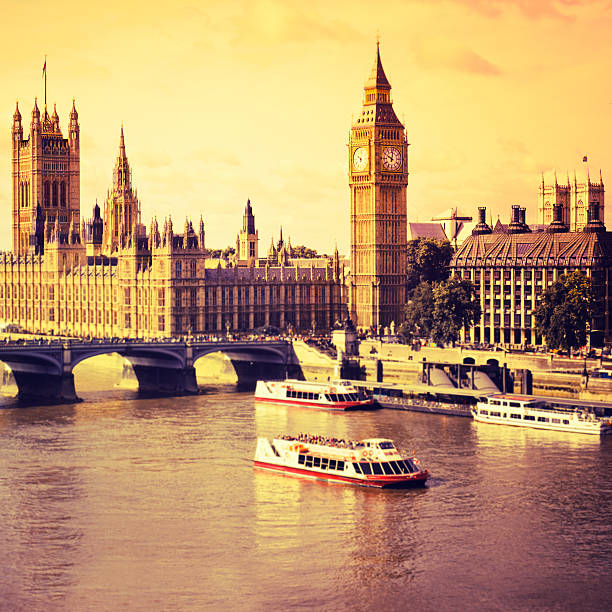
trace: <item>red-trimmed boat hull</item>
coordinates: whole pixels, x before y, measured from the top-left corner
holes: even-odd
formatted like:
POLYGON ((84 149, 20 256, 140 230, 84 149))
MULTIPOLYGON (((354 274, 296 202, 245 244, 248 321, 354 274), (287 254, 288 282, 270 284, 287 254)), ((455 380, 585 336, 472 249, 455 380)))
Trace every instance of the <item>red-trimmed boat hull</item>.
POLYGON ((254 467, 288 474, 302 476, 322 480, 379 488, 405 488, 424 487, 429 475, 429 471, 418 472, 413 475, 395 476, 367 476, 363 479, 359 478, 347 477, 336 474, 326 473, 264 462, 253 460, 254 467))
POLYGON ((288 399, 266 398, 254 396, 254 400, 257 402, 263 402, 284 405, 297 406, 335 411, 347 411, 365 409, 370 409, 374 408, 374 404, 373 400, 353 402, 338 402, 332 405, 324 404, 317 402, 311 402, 301 399, 288 399))

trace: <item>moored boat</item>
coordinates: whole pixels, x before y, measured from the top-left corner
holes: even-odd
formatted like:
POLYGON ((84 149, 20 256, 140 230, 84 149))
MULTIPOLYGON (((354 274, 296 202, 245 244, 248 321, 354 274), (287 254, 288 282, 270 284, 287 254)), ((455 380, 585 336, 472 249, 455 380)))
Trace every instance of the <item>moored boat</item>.
POLYGON ((344 411, 348 410, 369 409, 374 407, 374 400, 366 395, 364 391, 356 388, 348 381, 341 380, 324 383, 289 379, 282 381, 258 381, 256 386, 255 395, 255 401, 304 406, 323 409, 344 411))
POLYGON ((255 467, 301 476, 344 483, 381 488, 423 487, 429 476, 429 471, 421 466, 420 460, 413 456, 405 456, 400 453, 392 440, 384 438, 372 438, 356 441, 301 434, 296 436, 286 435, 270 439, 259 437, 253 463, 255 467))
POLYGON ((612 420, 608 418, 601 418, 596 415, 593 410, 583 407, 552 405, 533 396, 506 394, 494 394, 478 401, 472 412, 473 417, 476 421, 490 423, 587 434, 600 435, 612 432, 612 420))

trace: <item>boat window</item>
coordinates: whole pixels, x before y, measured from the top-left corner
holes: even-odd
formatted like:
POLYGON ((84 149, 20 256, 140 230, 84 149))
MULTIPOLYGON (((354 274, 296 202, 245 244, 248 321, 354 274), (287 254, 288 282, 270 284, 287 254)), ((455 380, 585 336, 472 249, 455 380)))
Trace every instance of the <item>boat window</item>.
POLYGON ((521 407, 521 404, 518 402, 509 402, 509 406, 512 407, 521 407))
POLYGON ((336 468, 336 460, 334 459, 329 459, 329 469, 331 470, 335 470, 336 468))
POLYGON ((331 394, 331 398, 333 402, 337 402, 339 401, 338 399, 338 395, 336 394, 331 394))
POLYGON ((480 412, 480 414, 487 415, 489 414, 489 411, 484 409, 481 409, 480 412))
POLYGON ((372 472, 370 464, 366 462, 360 462, 360 466, 363 473, 366 474, 371 474, 372 472))
POLYGON ((409 459, 408 459, 404 461, 407 465, 409 469, 409 472, 414 472, 419 471, 417 467, 413 461, 409 459))
POLYGON ((331 396, 329 395, 331 394, 325 394, 325 399, 329 402, 333 401, 332 400, 331 396))
POLYGON ((537 419, 538 422, 542 422, 546 423, 549 422, 549 418, 540 416, 537 419))
POLYGON ((401 474, 403 470, 402 470, 397 461, 390 461, 389 463, 396 474, 401 474))
POLYGON ((345 469, 345 466, 344 461, 337 460, 337 469, 341 471, 345 469))
POLYGON ((385 474, 393 474, 393 471, 390 466, 389 463, 385 462, 384 462, 381 464, 385 474))
POLYGON ((314 467, 320 467, 321 465, 321 458, 319 457, 314 457, 314 467))
POLYGON ((376 474, 383 474, 383 471, 381 465, 378 463, 372 463, 371 465, 373 473, 376 474))
POLYGON ((275 444, 272 444, 270 445, 274 453, 277 457, 280 457, 280 455, 274 445, 275 444))
POLYGON ((392 442, 380 442, 378 447, 384 450, 387 449, 393 449, 395 448, 392 442))
POLYGON ((403 473, 409 473, 410 471, 409 465, 404 461, 402 460, 398 460, 397 462, 400 468, 403 473))
POLYGON ((521 414, 511 413, 510 416, 511 418, 516 419, 521 419, 521 414))
POLYGON ((535 421, 535 416, 531 415, 525 415, 524 418, 524 420, 531 421, 535 421))
POLYGON ((306 455, 306 461, 305 466, 308 467, 312 467, 313 465, 313 457, 308 455, 307 457, 306 455))
POLYGON ((569 425, 569 420, 565 419, 563 419, 563 424, 569 425))
POLYGON ((324 469, 328 469, 329 459, 324 457, 325 458, 321 458, 321 468, 324 469))
POLYGON ((553 418, 551 419, 552 423, 560 424, 560 419, 556 418, 553 418))
POLYGON ((305 460, 306 456, 302 454, 301 453, 298 457, 298 463, 303 465, 305 462, 305 460))
POLYGON ((361 469, 358 463, 354 462, 353 461, 353 465, 355 470, 358 474, 362 474, 361 469))
POLYGON ((489 403, 493 405, 499 405, 502 403, 498 400, 490 400, 490 402, 489 403))
POLYGON ((499 417, 501 416, 501 413, 497 411, 491 411, 490 414, 490 416, 499 417))

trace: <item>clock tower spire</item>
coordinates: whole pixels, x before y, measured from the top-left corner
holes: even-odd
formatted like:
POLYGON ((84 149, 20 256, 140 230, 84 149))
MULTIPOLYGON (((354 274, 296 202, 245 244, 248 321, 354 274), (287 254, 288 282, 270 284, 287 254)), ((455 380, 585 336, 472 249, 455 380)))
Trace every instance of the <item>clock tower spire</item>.
POLYGON ((362 110, 351 127, 349 139, 349 166, 351 253, 350 310, 351 316, 359 328, 379 330, 393 322, 399 324, 406 299, 407 206, 406 191, 408 181, 407 158, 407 143, 404 127, 393 110, 390 85, 382 65, 379 46, 377 41, 376 57, 369 78, 365 83, 362 110))

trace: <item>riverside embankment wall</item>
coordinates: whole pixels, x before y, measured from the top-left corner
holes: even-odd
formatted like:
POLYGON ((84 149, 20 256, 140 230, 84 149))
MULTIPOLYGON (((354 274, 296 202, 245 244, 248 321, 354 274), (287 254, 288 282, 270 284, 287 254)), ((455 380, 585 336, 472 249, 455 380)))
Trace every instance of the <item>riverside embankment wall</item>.
MULTIPOLYGON (((418 352, 405 345, 383 343, 376 341, 363 341, 360 346, 360 363, 365 372, 365 380, 376 380, 377 370, 377 361, 382 361, 383 381, 406 385, 415 384, 422 369, 422 359, 431 362, 462 363, 466 357, 472 358, 476 364, 486 364, 489 359, 496 359, 500 365, 506 364, 510 370, 527 369, 533 373, 533 395, 573 398, 590 401, 612 402, 612 380, 590 377, 585 389, 582 374, 585 364, 584 359, 567 358, 549 355, 509 353, 502 351, 479 351, 456 348, 443 349, 439 348, 422 348, 418 352)), ((310 380, 324 380, 335 375, 335 361, 302 341, 294 341, 294 349, 305 377, 310 380)), ((601 365, 599 358, 586 361, 587 370, 591 371, 601 365)))

